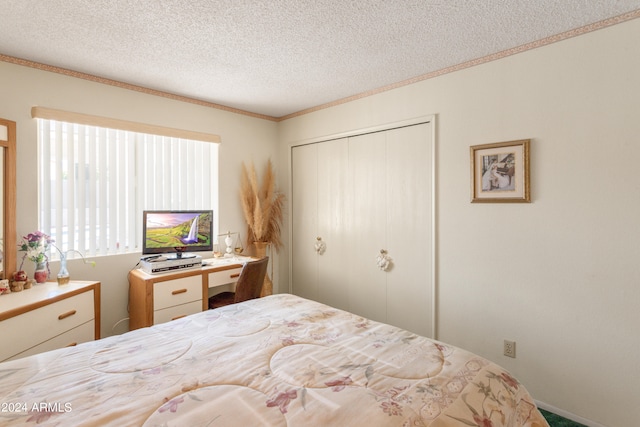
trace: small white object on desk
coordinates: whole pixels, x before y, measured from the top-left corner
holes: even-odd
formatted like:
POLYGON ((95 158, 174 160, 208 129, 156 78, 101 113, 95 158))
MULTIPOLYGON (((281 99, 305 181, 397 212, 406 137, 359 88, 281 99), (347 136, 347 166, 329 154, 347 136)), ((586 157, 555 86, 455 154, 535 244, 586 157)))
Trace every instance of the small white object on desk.
POLYGON ((253 258, 246 256, 235 256, 227 258, 210 258, 202 260, 202 266, 222 266, 232 264, 243 264, 251 260, 253 258))

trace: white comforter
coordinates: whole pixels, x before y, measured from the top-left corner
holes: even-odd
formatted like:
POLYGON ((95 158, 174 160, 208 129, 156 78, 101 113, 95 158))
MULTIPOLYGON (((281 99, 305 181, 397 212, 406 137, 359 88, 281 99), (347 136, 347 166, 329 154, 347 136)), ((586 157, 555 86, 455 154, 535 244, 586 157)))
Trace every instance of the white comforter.
POLYGON ((0 425, 95 426, 367 426, 547 426, 524 387, 500 367, 469 352, 314 302, 289 295, 276 295, 211 311, 102 340, 0 364, 0 425))

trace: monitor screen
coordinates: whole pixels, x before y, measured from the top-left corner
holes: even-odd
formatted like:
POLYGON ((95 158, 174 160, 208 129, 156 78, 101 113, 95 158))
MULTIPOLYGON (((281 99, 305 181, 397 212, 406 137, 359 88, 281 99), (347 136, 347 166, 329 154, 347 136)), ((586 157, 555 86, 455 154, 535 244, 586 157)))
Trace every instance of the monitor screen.
POLYGON ((188 256, 182 254, 193 252, 213 250, 213 210, 169 211, 158 211, 148 210, 143 212, 143 254, 164 254, 175 257, 188 256))

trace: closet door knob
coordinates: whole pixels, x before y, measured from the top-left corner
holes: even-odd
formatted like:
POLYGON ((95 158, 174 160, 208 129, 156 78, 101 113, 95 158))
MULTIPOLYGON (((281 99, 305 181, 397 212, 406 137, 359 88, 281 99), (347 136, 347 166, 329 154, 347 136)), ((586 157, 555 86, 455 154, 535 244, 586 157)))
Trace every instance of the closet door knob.
POLYGON ((314 247, 315 245, 315 250, 317 254, 322 255, 326 250, 326 244, 322 239, 321 237, 317 237, 316 240, 314 247))
POLYGON ((383 271, 389 271, 392 267, 392 259, 388 254, 387 250, 383 249, 382 248, 376 258, 376 263, 379 269, 383 271))

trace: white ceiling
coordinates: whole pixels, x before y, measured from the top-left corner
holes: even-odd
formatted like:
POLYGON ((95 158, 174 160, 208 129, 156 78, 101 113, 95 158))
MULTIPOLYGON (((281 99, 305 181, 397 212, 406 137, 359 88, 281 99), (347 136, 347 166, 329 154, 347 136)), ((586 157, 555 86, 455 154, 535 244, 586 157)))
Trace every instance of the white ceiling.
POLYGON ((0 0, 0 54, 178 95, 277 118, 426 75, 640 9, 640 0, 229 0, 0 0))

